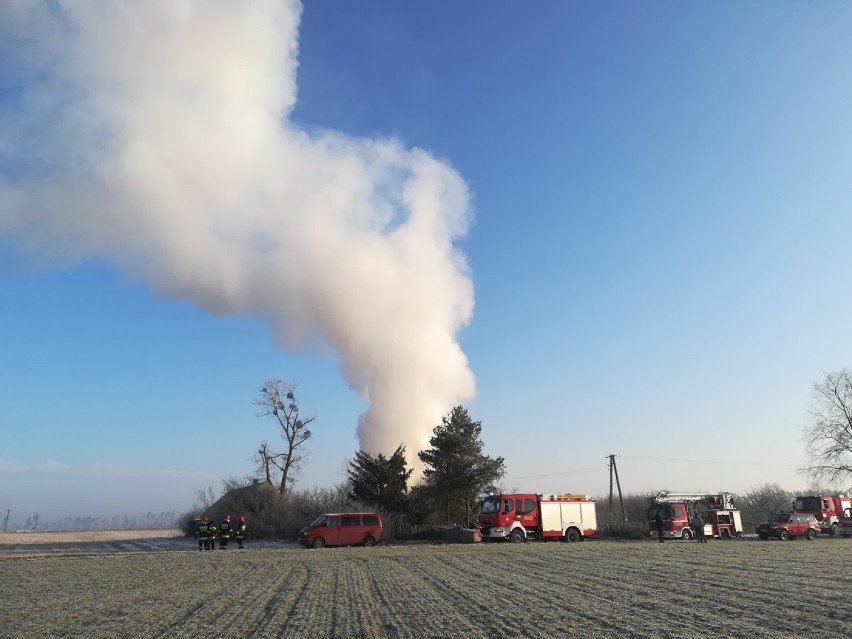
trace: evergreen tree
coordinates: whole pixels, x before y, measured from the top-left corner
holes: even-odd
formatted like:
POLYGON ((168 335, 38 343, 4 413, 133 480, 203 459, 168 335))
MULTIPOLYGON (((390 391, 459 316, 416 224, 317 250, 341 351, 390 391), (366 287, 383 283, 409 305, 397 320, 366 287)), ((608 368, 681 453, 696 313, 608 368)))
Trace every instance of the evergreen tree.
POLYGON ((385 512, 399 513, 405 511, 409 479, 413 469, 407 469, 404 446, 400 445, 388 459, 381 453, 374 456, 362 450, 357 452, 354 459, 349 462, 348 474, 350 485, 350 498, 373 506, 385 512))
POLYGON ((481 422, 472 420, 464 406, 455 406, 449 415, 442 418, 442 424, 436 427, 430 440, 431 448, 418 452, 418 457, 426 466, 423 477, 425 490, 429 495, 438 516, 446 521, 468 524, 471 520, 477 503, 487 486, 494 484, 505 474, 505 466, 503 457, 493 458, 482 454, 484 444, 481 439, 481 422))

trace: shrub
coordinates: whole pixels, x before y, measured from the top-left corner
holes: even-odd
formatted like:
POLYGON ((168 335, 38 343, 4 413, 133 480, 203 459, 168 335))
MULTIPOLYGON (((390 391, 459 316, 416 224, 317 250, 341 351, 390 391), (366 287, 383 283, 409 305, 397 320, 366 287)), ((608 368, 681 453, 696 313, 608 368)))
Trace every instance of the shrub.
POLYGON ((633 539, 645 539, 650 537, 650 530, 647 522, 613 522, 611 523, 605 523, 600 525, 598 535, 602 538, 633 539))

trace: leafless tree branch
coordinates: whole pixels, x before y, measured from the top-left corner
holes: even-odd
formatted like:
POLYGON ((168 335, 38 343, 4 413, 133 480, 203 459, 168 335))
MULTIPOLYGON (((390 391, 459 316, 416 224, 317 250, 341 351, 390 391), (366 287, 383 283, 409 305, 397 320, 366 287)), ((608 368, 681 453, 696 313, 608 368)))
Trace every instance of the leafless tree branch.
POLYGON ((815 384, 813 393, 814 403, 810 413, 810 420, 805 429, 806 449, 810 458, 809 464, 803 469, 813 482, 844 483, 852 476, 852 371, 844 369, 838 372, 827 373, 823 381, 815 384))

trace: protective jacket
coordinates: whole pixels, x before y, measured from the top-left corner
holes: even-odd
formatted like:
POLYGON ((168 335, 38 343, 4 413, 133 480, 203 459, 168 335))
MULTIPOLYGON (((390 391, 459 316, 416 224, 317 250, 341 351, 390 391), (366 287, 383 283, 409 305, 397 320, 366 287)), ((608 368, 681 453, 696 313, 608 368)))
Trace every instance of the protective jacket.
POLYGON ((204 522, 199 522, 196 528, 196 537, 199 539, 206 539, 209 537, 210 527, 208 523, 204 522))

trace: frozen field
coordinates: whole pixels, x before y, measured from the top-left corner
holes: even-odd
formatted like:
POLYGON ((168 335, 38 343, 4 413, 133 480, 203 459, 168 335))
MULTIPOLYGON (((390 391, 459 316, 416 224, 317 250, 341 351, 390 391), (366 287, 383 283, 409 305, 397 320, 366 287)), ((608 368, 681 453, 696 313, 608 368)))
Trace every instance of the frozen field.
POLYGON ((458 637, 463 639, 506 637, 768 637, 822 635, 852 637, 851 578, 852 540, 822 538, 816 541, 715 541, 708 544, 592 541, 575 544, 552 543, 455 545, 423 545, 313 550, 261 548, 207 552, 171 547, 171 551, 100 552, 29 557, 6 555, 0 562, 4 593, 0 601, 1 637, 306 637, 458 637))

